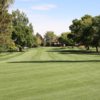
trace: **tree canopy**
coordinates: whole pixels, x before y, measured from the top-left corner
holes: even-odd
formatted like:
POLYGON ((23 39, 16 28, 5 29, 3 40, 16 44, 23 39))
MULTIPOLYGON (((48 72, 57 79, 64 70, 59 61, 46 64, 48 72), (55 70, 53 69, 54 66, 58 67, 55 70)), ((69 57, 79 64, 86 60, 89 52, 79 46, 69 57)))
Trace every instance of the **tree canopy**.
POLYGON ((12 27, 11 23, 12 17, 12 15, 8 13, 8 7, 11 6, 9 5, 13 3, 13 0, 0 0, 0 51, 4 51, 10 49, 8 48, 12 48, 9 46, 13 45, 14 47, 13 41, 11 39, 12 27))
POLYGON ((93 17, 89 15, 84 15, 86 16, 81 17, 81 19, 76 19, 72 21, 72 25, 69 26, 71 27, 69 27, 72 33, 74 33, 76 40, 75 38, 75 42, 79 44, 80 45, 84 45, 87 49, 88 50, 89 50, 89 46, 93 46, 96 47, 96 51, 98 52, 98 48, 100 45, 100 16, 93 17))
POLYGON ((33 45, 33 34, 34 30, 33 32, 33 27, 31 23, 29 23, 29 21, 25 13, 21 12, 18 10, 14 11, 12 13, 12 23, 13 29, 12 34, 12 38, 14 41, 16 45, 16 46, 23 47, 21 48, 26 47, 32 47, 33 45))

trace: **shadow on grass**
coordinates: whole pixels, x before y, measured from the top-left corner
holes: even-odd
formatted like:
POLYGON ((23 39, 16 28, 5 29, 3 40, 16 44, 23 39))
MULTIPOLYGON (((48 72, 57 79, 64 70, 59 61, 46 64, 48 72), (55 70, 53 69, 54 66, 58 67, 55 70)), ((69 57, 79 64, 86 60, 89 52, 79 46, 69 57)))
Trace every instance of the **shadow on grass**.
POLYGON ((19 61, 7 62, 10 63, 95 63, 93 62, 97 63, 95 62, 100 62, 100 60, 47 60, 43 61, 19 61))
POLYGON ((57 52, 61 54, 81 54, 88 55, 86 54, 91 55, 100 55, 100 54, 95 51, 91 51, 83 50, 69 50, 57 49, 59 50, 55 49, 57 50, 51 50, 46 52, 57 52))

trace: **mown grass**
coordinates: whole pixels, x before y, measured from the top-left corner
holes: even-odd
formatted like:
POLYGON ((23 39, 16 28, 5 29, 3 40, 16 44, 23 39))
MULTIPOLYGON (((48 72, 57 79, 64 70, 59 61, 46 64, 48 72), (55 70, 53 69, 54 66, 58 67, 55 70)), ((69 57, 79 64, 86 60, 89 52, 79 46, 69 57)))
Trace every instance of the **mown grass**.
POLYGON ((99 55, 94 52, 87 52, 76 48, 72 50, 73 49, 67 48, 35 48, 23 53, 15 53, 9 54, 2 56, 0 56, 0 100, 100 100, 100 55, 99 55), (79 51, 81 52, 77 52, 77 50, 79 51))

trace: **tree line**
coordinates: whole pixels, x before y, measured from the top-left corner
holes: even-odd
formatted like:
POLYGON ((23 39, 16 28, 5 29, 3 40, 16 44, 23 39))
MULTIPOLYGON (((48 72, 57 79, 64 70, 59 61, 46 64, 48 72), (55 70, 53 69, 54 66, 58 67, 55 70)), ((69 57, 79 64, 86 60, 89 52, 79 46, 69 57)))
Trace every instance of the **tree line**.
POLYGON ((90 15, 85 15, 79 19, 75 19, 72 21, 72 25, 69 26, 70 32, 64 32, 59 36, 58 36, 52 31, 47 31, 44 36, 40 36, 42 35, 38 33, 36 34, 34 34, 34 32, 33 28, 32 23, 30 23, 28 18, 26 14, 17 9, 16 11, 12 11, 11 15, 8 11, 9 6, 15 1, 12 0, 0 0, 0 51, 23 51, 24 48, 29 48, 41 46, 70 46, 74 47, 75 46, 79 46, 83 45, 86 49, 87 50, 89 50, 91 46, 96 48, 96 52, 99 52, 98 47, 99 49, 100 43, 100 16, 94 16, 94 17, 90 15))
POLYGON ((96 49, 97 54, 99 52, 100 42, 100 15, 96 16, 92 17, 94 16, 89 15, 85 15, 83 16, 79 19, 75 19, 73 20, 71 25, 69 26, 70 32, 63 32, 60 36, 56 36, 54 32, 50 31, 47 32, 44 37, 44 42, 46 46, 74 46, 72 47, 77 46, 83 46, 87 49, 85 50, 90 50, 90 47, 95 47, 96 49))
POLYGON ((34 39, 35 41, 34 37, 33 33, 34 33, 32 24, 30 23, 28 18, 25 13, 20 11, 21 10, 12 11, 11 15, 8 11, 9 6, 15 1, 13 0, 0 0, 0 51, 22 51, 24 47, 32 47, 34 44, 34 39))

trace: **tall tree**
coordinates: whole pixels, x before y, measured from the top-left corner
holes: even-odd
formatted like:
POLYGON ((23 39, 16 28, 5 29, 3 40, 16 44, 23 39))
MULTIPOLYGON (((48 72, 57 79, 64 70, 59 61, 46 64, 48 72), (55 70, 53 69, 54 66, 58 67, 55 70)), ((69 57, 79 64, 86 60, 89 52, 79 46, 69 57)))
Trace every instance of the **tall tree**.
POLYGON ((93 31, 92 29, 93 35, 92 42, 92 46, 96 47, 96 51, 99 52, 98 48, 100 45, 100 16, 95 16, 93 19, 93 26, 92 27, 93 31))
POLYGON ((74 22, 71 23, 73 23, 70 27, 71 32, 75 34, 76 40, 75 38, 76 42, 77 43, 82 45, 86 45, 84 46, 88 49, 86 50, 89 50, 89 47, 91 43, 93 34, 92 33, 92 24, 93 24, 92 20, 93 20, 92 16, 88 15, 83 16, 80 20, 76 19, 72 21, 74 22))
POLYGON ((6 49, 6 51, 8 47, 12 44, 13 44, 13 41, 11 41, 11 21, 12 17, 11 14, 8 13, 8 7, 11 6, 9 5, 13 3, 13 0, 0 0, 0 47, 6 49))
POLYGON ((12 21, 13 27, 12 38, 17 46, 20 48, 18 49, 25 47, 25 46, 28 47, 32 47, 33 45, 33 31, 34 33, 32 24, 30 24, 28 19, 25 13, 23 12, 21 12, 18 10, 14 11, 13 10, 12 15, 13 16, 12 21))
POLYGON ((14 1, 15 0, 0 0, 0 9, 4 10, 8 8, 14 1))
POLYGON ((82 36, 81 40, 83 44, 84 44, 87 49, 88 51, 89 49, 90 44, 91 45, 93 34, 92 30, 93 20, 92 22, 93 18, 93 17, 89 15, 86 15, 82 17, 81 20, 82 33, 81 38, 82 36))

